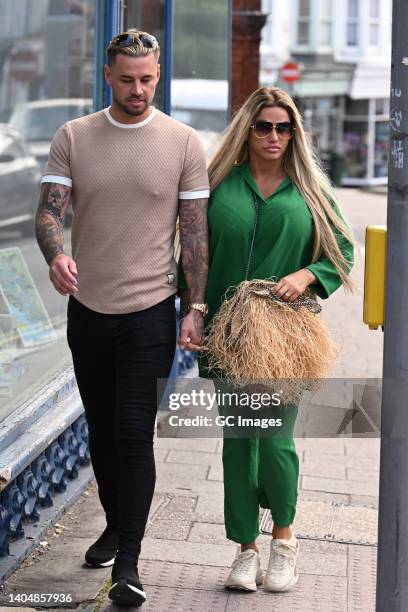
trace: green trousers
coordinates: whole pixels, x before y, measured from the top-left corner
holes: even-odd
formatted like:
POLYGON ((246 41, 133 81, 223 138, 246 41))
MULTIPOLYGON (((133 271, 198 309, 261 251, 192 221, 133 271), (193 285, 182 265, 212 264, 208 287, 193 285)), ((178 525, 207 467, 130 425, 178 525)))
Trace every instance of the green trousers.
MULTIPOLYGON (((270 429, 266 432, 261 429, 253 431, 245 437, 239 437, 239 431, 224 427, 223 453, 224 485, 224 513, 227 538, 235 542, 245 544, 253 542, 259 534, 259 507, 270 508, 274 524, 282 527, 291 526, 295 515, 298 490, 299 460, 293 438, 293 432, 298 410, 295 404, 277 408, 268 408, 267 417, 282 418, 283 427, 275 431, 270 429)), ((261 409, 254 416, 262 417, 266 413, 261 409)), ((219 406, 220 415, 227 412, 224 407, 219 406)))

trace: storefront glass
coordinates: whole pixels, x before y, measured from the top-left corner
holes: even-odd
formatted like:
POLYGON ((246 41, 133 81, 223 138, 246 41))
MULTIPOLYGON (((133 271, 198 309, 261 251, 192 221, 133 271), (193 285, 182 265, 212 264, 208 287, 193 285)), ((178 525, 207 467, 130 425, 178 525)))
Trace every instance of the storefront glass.
POLYGON ((375 137, 374 160, 374 178, 387 177, 388 173, 388 162, 389 140, 389 121, 377 121, 375 125, 375 137))
MULTIPOLYGON (((25 401, 31 400, 42 385, 71 361, 65 337, 66 309, 67 299, 54 290, 48 278, 48 270, 34 238, 34 217, 37 206, 40 179, 53 134, 65 121, 91 112, 94 72, 95 0, 2 0, 2 19, 0 25, 0 200, 0 420, 25 401)), ((65 243, 69 253, 70 231, 68 227, 65 232, 65 243)))
POLYGON ((368 122, 358 121, 345 121, 344 126, 344 149, 346 173, 347 178, 351 179, 358 178, 365 179, 367 176, 368 139, 368 122))
POLYGON ((201 131, 204 139, 211 137, 206 132, 219 133, 226 127, 228 120, 228 89, 229 67, 228 3, 224 0, 198 0, 194 2, 187 0, 174 0, 173 39, 174 54, 173 59, 172 104, 172 116, 201 131))
POLYGON ((163 110, 164 102, 164 95, 163 90, 165 65, 164 60, 165 37, 164 20, 164 16, 165 0, 127 0, 125 5, 123 25, 125 30, 133 28, 148 32, 156 37, 159 43, 161 50, 161 57, 160 61, 161 67, 161 78, 156 89, 154 104, 155 107, 163 110))

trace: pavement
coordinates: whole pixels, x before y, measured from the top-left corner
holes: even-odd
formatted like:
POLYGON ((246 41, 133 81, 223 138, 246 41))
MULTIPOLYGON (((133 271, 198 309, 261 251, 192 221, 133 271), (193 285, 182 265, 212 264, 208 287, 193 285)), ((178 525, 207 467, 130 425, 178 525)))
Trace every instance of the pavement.
MULTIPOLYGON (((300 540, 299 581, 295 589, 289 593, 271 594, 260 589, 255 593, 228 592, 222 587, 236 551, 236 545, 225 538, 223 522, 223 500, 221 440, 209 438, 196 439, 156 438, 157 486, 141 555, 140 573, 148 598, 142 609, 146 612, 210 611, 215 612, 264 611, 309 612, 375 611, 375 597, 379 454, 379 437, 326 438, 297 438, 296 443, 301 462, 299 500, 294 528, 300 540)), ((0 597, 0 611, 16 605, 20 610, 38 608, 112 612, 117 608, 106 598, 110 569, 90 569, 83 566, 83 553, 102 531, 104 523, 95 488, 94 483, 49 532, 41 545, 7 581, 0 597), (39 600, 42 593, 50 601, 39 600)), ((335 375, 345 379, 380 378, 382 370, 382 331, 370 331, 362 322, 362 290, 351 296, 341 289, 323 304, 326 322, 343 349, 335 375)), ((337 194, 361 244, 366 224, 385 224, 386 199, 384 194, 342 188, 337 194)), ((265 568, 268 560, 269 535, 261 535, 259 539, 262 563, 265 568)), ((362 288, 364 248, 356 265, 354 276, 362 288)), ((262 515, 263 530, 271 529, 269 516, 262 515)))

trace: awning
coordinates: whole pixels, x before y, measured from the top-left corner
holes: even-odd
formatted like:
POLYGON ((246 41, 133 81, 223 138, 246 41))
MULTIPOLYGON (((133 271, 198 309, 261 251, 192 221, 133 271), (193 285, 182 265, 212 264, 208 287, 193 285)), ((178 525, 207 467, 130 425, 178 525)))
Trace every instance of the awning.
POLYGON ((352 81, 349 95, 353 99, 388 98, 390 94, 390 86, 391 70, 389 65, 373 65, 359 64, 355 69, 352 81))

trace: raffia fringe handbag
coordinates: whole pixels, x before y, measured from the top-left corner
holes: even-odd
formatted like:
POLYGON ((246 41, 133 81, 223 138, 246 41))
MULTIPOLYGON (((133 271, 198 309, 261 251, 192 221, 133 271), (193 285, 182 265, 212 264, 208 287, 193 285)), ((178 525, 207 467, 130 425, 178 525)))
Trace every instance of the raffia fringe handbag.
MULTIPOLYGON (((255 386, 279 392, 284 403, 297 403, 305 390, 317 390, 321 379, 327 376, 335 362, 338 351, 319 315, 321 307, 312 294, 302 294, 295 302, 287 302, 273 294, 273 289, 276 284, 273 280, 260 280, 242 281, 230 299, 225 300, 210 324, 205 346, 209 370, 221 371, 224 380, 240 387, 255 386)), ((247 279, 258 218, 257 214, 245 277, 247 279)), ((257 200, 254 193, 254 201, 257 213, 257 200)))

